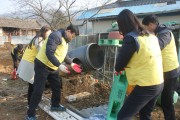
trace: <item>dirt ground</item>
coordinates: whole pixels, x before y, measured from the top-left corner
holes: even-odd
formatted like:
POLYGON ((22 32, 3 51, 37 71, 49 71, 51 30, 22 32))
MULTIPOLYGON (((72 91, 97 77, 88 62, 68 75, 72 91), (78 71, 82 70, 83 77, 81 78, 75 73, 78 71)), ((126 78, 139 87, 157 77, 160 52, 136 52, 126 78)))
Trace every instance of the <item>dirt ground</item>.
MULTIPOLYGON (((11 56, 10 55, 11 48, 12 46, 7 44, 7 45, 4 46, 6 47, 0 46, 0 112, 1 110, 0 120, 24 120, 26 114, 27 108, 27 98, 26 100, 27 94, 27 88, 28 84, 25 82, 19 79, 15 80, 11 80, 11 74, 13 69, 11 56)), ((53 120, 52 118, 43 111, 41 109, 37 109, 37 116, 39 120, 53 120)))
MULTIPOLYGON (((19 79, 15 80, 11 80, 12 64, 12 62, 10 54, 11 48, 12 46, 8 44, 4 46, 0 46, 0 112, 1 110, 0 120, 23 120, 26 114, 27 108, 27 83, 19 79)), ((78 110, 94 106, 98 106, 102 104, 106 104, 108 102, 108 98, 110 93, 110 86, 107 84, 103 84, 98 82, 98 80, 94 79, 92 75, 91 74, 87 74, 85 75, 77 75, 74 77, 66 77, 63 79, 62 94, 62 98, 61 103, 66 106, 70 106, 75 108, 78 110), (64 97, 68 95, 74 94, 81 92, 89 92, 93 95, 89 98, 87 98, 70 103, 68 103, 66 99, 64 97)), ((156 106, 152 114, 152 119, 155 120, 164 120, 162 111, 160 107, 156 106)), ((53 120, 50 116, 40 109, 39 110, 38 108, 37 113, 38 120, 53 120)), ((180 99, 176 105, 175 103, 175 107, 176 115, 177 120, 180 120, 180 99)), ((44 93, 46 93, 44 95, 49 97, 51 94, 50 90, 47 89, 44 93)), ((136 117, 138 120, 138 115, 136 117)))

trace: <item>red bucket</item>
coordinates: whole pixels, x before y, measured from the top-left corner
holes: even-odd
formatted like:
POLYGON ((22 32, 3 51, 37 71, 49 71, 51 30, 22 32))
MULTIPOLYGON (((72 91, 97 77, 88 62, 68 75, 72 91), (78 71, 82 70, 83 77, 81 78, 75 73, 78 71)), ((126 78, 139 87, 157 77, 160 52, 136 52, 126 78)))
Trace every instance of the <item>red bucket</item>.
POLYGON ((18 79, 17 75, 16 68, 15 68, 12 73, 11 75, 11 79, 14 80, 18 79))

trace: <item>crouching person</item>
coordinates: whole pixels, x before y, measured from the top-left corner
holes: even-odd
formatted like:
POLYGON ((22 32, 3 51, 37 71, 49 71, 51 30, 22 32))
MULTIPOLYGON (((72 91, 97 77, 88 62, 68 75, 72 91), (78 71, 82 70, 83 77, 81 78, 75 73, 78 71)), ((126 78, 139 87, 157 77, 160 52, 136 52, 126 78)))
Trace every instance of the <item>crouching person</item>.
POLYGON ((18 62, 20 62, 24 51, 23 50, 23 45, 22 44, 18 44, 12 51, 11 54, 13 61, 14 70, 15 68, 17 71, 18 66, 18 62))

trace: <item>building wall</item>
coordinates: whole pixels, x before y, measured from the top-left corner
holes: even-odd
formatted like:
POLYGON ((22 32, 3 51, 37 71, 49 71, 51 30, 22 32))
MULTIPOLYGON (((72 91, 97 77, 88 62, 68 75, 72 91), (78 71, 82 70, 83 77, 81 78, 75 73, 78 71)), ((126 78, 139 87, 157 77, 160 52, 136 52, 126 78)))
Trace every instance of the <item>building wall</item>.
MULTIPOLYGON (((177 16, 162 16, 158 17, 160 24, 161 24, 172 21, 176 21, 176 22, 180 23, 180 15, 175 15, 177 16)), ((142 21, 143 18, 138 19, 141 21, 142 21)))
POLYGON ((0 30, 0 36, 3 36, 3 31, 1 27, 0 30))
POLYGON ((33 30, 32 33, 33 36, 37 35, 36 34, 36 30, 33 30))
POLYGON ((37 35, 36 34, 36 30, 29 30, 28 33, 28 35, 33 36, 37 35))
MULTIPOLYGON (((113 20, 108 20, 94 21, 92 23, 92 28, 93 34, 100 33, 108 32, 106 31, 111 28, 111 24, 117 20, 115 19, 113 20)), ((160 24, 172 21, 176 21, 176 22, 180 23, 180 15, 176 15, 178 16, 164 16, 158 17, 160 24)), ((139 18, 139 19, 141 22, 143 18, 139 18)))
POLYGON ((96 21, 92 22, 92 27, 93 31, 92 29, 93 34, 100 33, 108 32, 106 31, 111 28, 111 24, 116 20, 102 20, 100 21, 96 21))
MULTIPOLYGON (((79 30, 80 34, 83 35, 92 34, 92 22, 87 22, 85 25, 77 27, 79 28, 79 30)), ((78 22, 80 21, 75 21, 74 24, 76 24, 78 23, 81 24, 84 22, 82 21, 78 22), (77 22, 77 23, 76 23, 76 22, 77 22)))
POLYGON ((36 30, 27 30, 21 29, 20 32, 20 36, 24 36, 22 35, 27 36, 35 36, 36 34, 36 30))

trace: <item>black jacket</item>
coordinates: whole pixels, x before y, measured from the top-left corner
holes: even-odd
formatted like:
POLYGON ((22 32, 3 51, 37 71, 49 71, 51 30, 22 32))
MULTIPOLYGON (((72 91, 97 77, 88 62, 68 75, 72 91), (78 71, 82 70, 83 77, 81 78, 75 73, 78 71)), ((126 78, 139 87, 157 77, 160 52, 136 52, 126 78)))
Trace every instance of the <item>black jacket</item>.
POLYGON ((19 50, 18 52, 18 47, 15 47, 11 53, 11 55, 15 61, 20 61, 22 57, 24 51, 22 49, 21 53, 19 50))
MULTIPOLYGON (((49 60, 53 65, 57 66, 57 67, 61 64, 55 56, 54 54, 58 45, 62 44, 62 37, 64 37, 68 45, 68 41, 69 42, 66 35, 65 30, 60 29, 60 30, 53 32, 50 34, 46 45, 46 55, 49 60)), ((66 56, 64 61, 69 64, 72 62, 70 58, 68 57, 70 56, 66 56)))
MULTIPOLYGON (((172 38, 171 33, 170 34, 171 30, 169 28, 164 25, 161 25, 157 27, 155 31, 155 34, 157 34, 158 39, 161 50, 162 50, 171 42, 172 38)), ((177 68, 173 70, 168 72, 164 72, 164 79, 168 79, 178 77, 180 74, 180 67, 177 68)))
POLYGON ((164 25, 161 25, 157 27, 155 31, 156 36, 157 35, 160 47, 161 51, 162 50, 170 43, 172 37, 170 31, 170 29, 164 25))
POLYGON ((124 70, 124 69, 130 60, 132 56, 134 53, 135 52, 137 51, 137 47, 138 47, 136 43, 134 38, 132 36, 128 36, 128 35, 123 39, 123 43, 121 48, 119 48, 117 58, 116 60, 115 71, 119 72, 120 71, 124 70))

